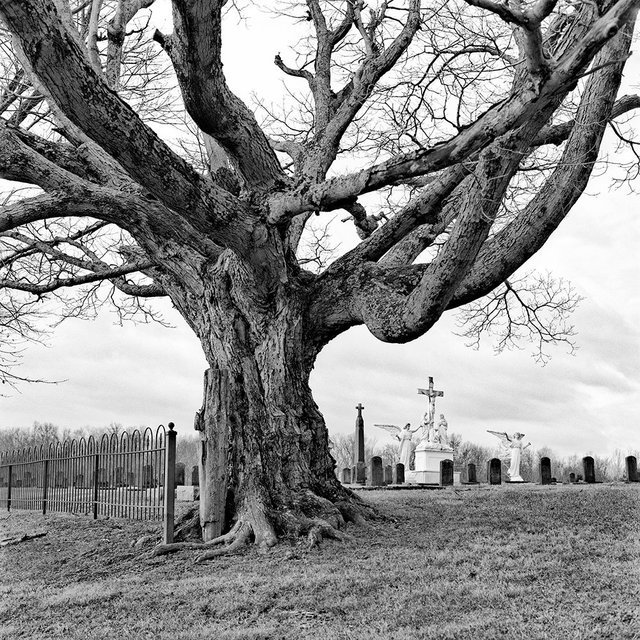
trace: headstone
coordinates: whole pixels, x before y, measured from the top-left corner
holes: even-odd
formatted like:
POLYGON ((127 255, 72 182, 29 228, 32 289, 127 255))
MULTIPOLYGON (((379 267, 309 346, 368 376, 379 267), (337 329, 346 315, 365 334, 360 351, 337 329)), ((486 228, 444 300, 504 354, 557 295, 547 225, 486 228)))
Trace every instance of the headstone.
POLYGON ((540 468, 541 484, 545 485, 547 484, 551 484, 551 463, 549 457, 542 457, 540 460, 540 468))
POLYGON ((596 483, 595 474, 595 469, 594 460, 592 456, 587 456, 583 458, 583 462, 584 478, 586 483, 596 483))
POLYGON ((56 488, 63 488, 67 486, 68 482, 63 471, 57 471, 55 475, 54 486, 56 488))
POLYGON ((638 473, 637 460, 635 456, 627 456, 625 460, 626 464, 627 480, 629 482, 640 482, 640 478, 638 473))
POLYGON ((372 456, 370 464, 370 486, 382 486, 384 478, 383 477, 383 473, 382 458, 378 456, 372 456))
POLYGON ((500 458, 493 458, 488 462, 487 475, 488 483, 491 485, 501 484, 501 468, 502 464, 500 458))
POLYGON ((393 473, 392 466, 388 465, 384 467, 384 484, 393 484, 393 473))
POLYGON ((32 473, 28 471, 25 471, 24 475, 23 486, 26 487, 32 487, 33 485, 32 473))
POLYGON ((77 474, 74 479, 74 487, 81 488, 85 487, 84 486, 84 475, 82 474, 77 474))
POLYGON ((191 479, 191 485, 194 486, 199 486, 199 466, 195 464, 192 468, 191 479))
POLYGON ((576 481, 576 474, 572 472, 569 475, 569 482, 571 483, 575 483, 576 481))
POLYGON ((360 402, 356 407, 358 413, 356 418, 355 427, 354 466, 356 467, 355 480, 356 484, 365 484, 366 480, 365 444, 364 439, 364 420, 362 414, 364 407, 360 402))
POLYGON ((127 472, 127 486, 131 486, 129 487, 135 486, 136 482, 135 481, 135 473, 131 471, 127 472))
POLYGON ((107 470, 104 468, 99 468, 98 471, 98 486, 101 488, 107 488, 109 485, 107 474, 107 470))
POLYGON ((468 466, 468 483, 471 484, 478 484, 477 477, 476 465, 473 463, 469 463, 468 466))
POLYGON ((153 469, 152 465, 144 465, 142 469, 142 488, 150 488, 155 486, 154 484, 153 469))
POLYGON ((452 486, 454 482, 453 467, 453 460, 445 459, 440 462, 440 485, 445 486, 452 486))
POLYGON ((405 484, 405 466, 401 463, 397 463, 395 466, 395 473, 394 484, 405 484))
POLYGON ((351 484, 351 469, 349 468, 343 468, 342 473, 342 483, 345 484, 351 484))
POLYGON ((185 464, 181 462, 177 462, 175 468, 175 482, 176 486, 185 486, 185 464))
POLYGON ((117 467, 115 470, 115 479, 114 477, 116 487, 121 487, 125 485, 124 478, 124 468, 122 467, 117 467))

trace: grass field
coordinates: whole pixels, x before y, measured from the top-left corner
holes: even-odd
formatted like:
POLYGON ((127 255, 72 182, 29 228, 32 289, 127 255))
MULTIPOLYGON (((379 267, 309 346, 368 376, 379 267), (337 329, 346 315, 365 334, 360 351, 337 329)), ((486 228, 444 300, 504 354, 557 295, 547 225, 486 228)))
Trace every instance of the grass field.
POLYGON ((158 524, 55 515, 43 516, 28 512, 0 513, 0 537, 46 530, 47 536, 1 549, 0 637, 39 639, 67 638, 240 639, 320 638, 339 639, 527 639, 640 638, 640 486, 618 485, 509 486, 419 491, 367 492, 363 498, 376 504, 389 519, 363 528, 350 527, 353 541, 324 543, 322 547, 308 552, 303 546, 280 545, 263 556, 251 549, 242 555, 195 565, 196 551, 151 559, 148 549, 136 549, 130 544, 142 535, 160 533, 158 524))

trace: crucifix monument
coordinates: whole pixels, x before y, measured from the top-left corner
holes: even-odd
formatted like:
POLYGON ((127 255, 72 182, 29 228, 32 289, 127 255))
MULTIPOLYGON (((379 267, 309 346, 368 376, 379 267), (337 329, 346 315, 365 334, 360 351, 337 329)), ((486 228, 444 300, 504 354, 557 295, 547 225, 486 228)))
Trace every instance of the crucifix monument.
POLYGON ((435 408, 436 398, 444 396, 444 391, 436 390, 434 388, 434 384, 433 377, 429 376, 428 381, 428 389, 418 389, 418 394, 426 395, 428 397, 429 403, 428 413, 425 414, 425 419, 423 422, 423 439, 429 439, 429 435, 433 433, 434 429, 435 408))
POLYGON ((447 426, 446 420, 442 414, 437 430, 435 424, 435 412, 436 398, 445 396, 443 391, 434 388, 433 377, 428 377, 428 389, 418 389, 418 393, 427 396, 429 403, 428 409, 425 413, 422 425, 422 437, 415 450, 415 469, 407 473, 406 482, 414 483, 439 484, 441 464, 445 460, 453 463, 453 450, 449 445, 446 432, 447 426))

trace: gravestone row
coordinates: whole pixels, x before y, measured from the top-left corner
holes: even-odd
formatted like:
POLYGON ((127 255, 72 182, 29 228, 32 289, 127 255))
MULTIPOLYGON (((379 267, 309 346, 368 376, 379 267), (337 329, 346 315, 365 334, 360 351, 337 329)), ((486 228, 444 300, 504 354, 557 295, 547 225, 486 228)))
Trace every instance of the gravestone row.
MULTIPOLYGON (((400 464, 395 465, 395 468, 390 465, 383 467, 381 456, 375 456, 370 460, 369 486, 382 486, 390 484, 404 484, 405 472, 404 465, 400 464)), ((583 460, 583 475, 576 475, 573 471, 569 475, 569 483, 575 483, 583 480, 587 483, 596 483, 595 466, 593 457, 587 455, 583 460)), ((498 458, 493 458, 487 462, 487 482, 493 485, 502 483, 502 461, 498 458)), ((551 474, 551 459, 545 456, 540 459, 539 467, 540 471, 540 484, 545 485, 555 483, 556 479, 551 474)), ((446 486, 453 484, 453 461, 444 459, 441 463, 440 474, 440 484, 446 486)), ((640 482, 636 456, 627 456, 625 460, 627 482, 640 482)), ((341 480, 343 484, 355 483, 358 471, 354 468, 343 468, 341 480)), ((466 484, 479 484, 477 476, 477 469, 475 463, 468 463, 466 484)))

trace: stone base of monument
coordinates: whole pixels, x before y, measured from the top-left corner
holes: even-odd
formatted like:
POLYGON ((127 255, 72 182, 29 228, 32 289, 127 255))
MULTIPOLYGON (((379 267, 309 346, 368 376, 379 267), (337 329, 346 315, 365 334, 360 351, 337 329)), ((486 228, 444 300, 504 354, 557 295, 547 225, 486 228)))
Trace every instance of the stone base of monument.
POLYGON ((193 501, 199 499, 199 486, 176 486, 176 501, 193 501))
MULTIPOLYGON (((453 461, 453 449, 448 448, 446 449, 427 448, 418 446, 415 452, 415 469, 405 473, 405 482, 412 484, 440 484, 440 463, 444 460, 449 460, 453 461)), ((454 484, 460 484, 460 472, 454 472, 454 484)))

